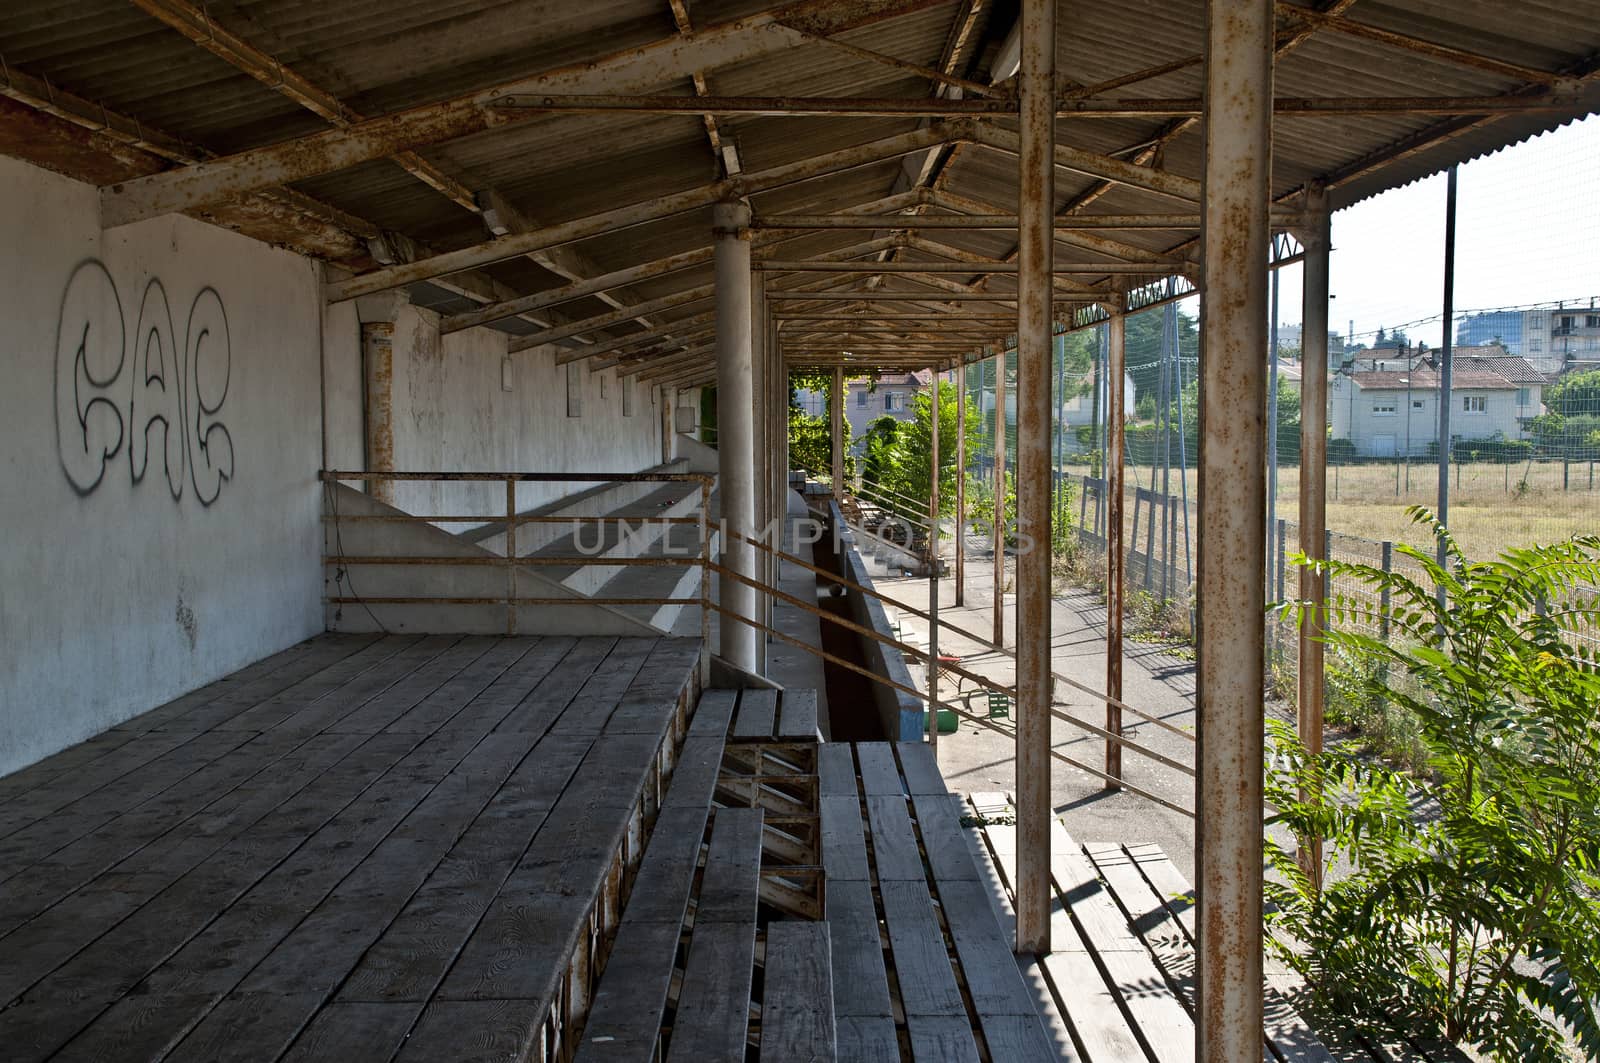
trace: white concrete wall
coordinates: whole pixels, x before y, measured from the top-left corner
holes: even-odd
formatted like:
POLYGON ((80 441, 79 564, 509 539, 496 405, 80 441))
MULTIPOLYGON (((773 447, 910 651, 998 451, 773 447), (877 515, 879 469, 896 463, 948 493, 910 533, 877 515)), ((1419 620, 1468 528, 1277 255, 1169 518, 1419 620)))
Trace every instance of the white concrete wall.
POLYGON ((13 160, 0 158, 0 408, 0 542, 0 774, 5 774, 321 630, 319 490, 314 476, 320 463, 317 268, 302 258, 189 219, 172 216, 102 233, 95 189, 13 160))
MULTIPOLYGON (((662 462, 660 391, 635 378, 631 414, 623 414, 623 383, 613 368, 597 374, 580 367, 580 416, 568 416, 566 366, 555 366, 556 348, 547 347, 511 354, 510 391, 503 389, 502 363, 506 357, 507 334, 479 327, 440 337, 436 313, 403 304, 396 313, 393 343, 393 413, 396 470, 443 472, 637 472, 662 462)), ((330 463, 341 470, 364 469, 360 324, 354 303, 328 309, 325 321, 330 418, 330 463)), ((395 497, 399 507, 415 514, 504 516, 504 485, 403 484, 395 497)), ((584 488, 584 483, 522 483, 517 488, 517 509, 522 512, 584 488)))

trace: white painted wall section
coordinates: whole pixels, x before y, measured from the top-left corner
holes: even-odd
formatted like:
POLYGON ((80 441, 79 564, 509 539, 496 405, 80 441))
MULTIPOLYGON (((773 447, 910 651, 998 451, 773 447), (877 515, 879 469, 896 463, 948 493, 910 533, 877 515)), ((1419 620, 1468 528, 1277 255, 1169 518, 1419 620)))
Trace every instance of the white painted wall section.
POLYGON ((0 774, 10 772, 321 630, 319 465, 318 286, 316 266, 300 257, 180 216, 101 232, 96 189, 16 161, 0 160, 0 361, 6 383, 0 390, 0 522, 0 774))

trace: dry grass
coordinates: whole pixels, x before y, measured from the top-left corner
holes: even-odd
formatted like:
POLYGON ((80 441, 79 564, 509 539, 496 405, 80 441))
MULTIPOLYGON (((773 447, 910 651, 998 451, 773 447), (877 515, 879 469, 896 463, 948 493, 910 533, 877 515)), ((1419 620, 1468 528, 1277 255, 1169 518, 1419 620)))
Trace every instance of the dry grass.
MULTIPOLYGON (((1526 465, 1477 464, 1452 468, 1449 526, 1469 557, 1489 557, 1510 546, 1552 542, 1600 528, 1600 471, 1583 462, 1570 465, 1563 488, 1563 466, 1557 462, 1526 465)), ((1409 491, 1403 464, 1367 465, 1329 468, 1327 483, 1327 526, 1336 533, 1375 541, 1390 540, 1428 547, 1404 511, 1410 505, 1436 506, 1437 466, 1418 461, 1411 465, 1409 491)), ((1298 512, 1299 468, 1286 465, 1279 470, 1277 516, 1294 523, 1298 512)), ((1150 469, 1130 470, 1129 483, 1149 486, 1150 469)), ((1198 498, 1196 470, 1188 471, 1189 500, 1193 506, 1198 498)), ((1177 470, 1172 470, 1170 482, 1174 495, 1181 489, 1177 470)), ((1296 548, 1291 532, 1290 549, 1296 548)))

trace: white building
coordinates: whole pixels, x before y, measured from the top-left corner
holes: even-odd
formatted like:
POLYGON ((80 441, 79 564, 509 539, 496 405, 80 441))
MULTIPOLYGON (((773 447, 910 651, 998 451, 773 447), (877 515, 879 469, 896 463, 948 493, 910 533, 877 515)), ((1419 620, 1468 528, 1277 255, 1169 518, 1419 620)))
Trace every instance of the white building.
MULTIPOLYGON (((1330 392, 1332 438, 1351 440, 1359 457, 1425 456, 1438 438, 1440 379, 1436 369, 1420 364, 1408 369, 1363 370, 1335 375, 1330 392)), ((1525 438, 1527 422, 1541 411, 1540 384, 1512 380, 1491 365, 1474 365, 1479 359, 1468 359, 1453 370, 1450 427, 1451 439, 1525 438)), ((1483 359, 1487 362, 1521 362, 1525 368, 1506 366, 1519 376, 1535 375, 1522 359, 1483 359)))

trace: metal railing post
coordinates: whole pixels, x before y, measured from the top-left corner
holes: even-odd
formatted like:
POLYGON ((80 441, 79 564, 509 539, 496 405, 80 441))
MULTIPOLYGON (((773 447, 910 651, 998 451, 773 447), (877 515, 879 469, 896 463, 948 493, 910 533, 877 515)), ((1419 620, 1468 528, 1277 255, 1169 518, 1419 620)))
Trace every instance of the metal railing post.
POLYGON ((517 586, 516 509, 516 479, 508 476, 505 482, 507 521, 505 554, 507 566, 507 635, 515 635, 517 628, 517 586))
MULTIPOLYGON (((1126 319, 1120 299, 1107 323, 1106 396, 1107 435, 1105 453, 1105 488, 1107 519, 1105 534, 1106 597, 1106 692, 1110 698, 1121 699, 1123 690, 1123 653, 1127 555, 1124 520, 1126 505, 1125 414, 1126 319)), ((1114 779, 1121 777, 1121 747, 1108 742, 1105 749, 1105 771, 1114 779)), ((1122 724, 1121 713, 1111 701, 1106 702, 1106 730, 1120 735, 1122 724)), ((1136 487, 1134 525, 1137 531, 1139 492, 1136 487)), ((1104 789, 1116 789, 1116 784, 1108 781, 1104 789)), ((1150 566, 1146 558, 1146 574, 1150 566)))
POLYGON ((710 648, 711 586, 711 564, 714 552, 711 540, 711 531, 709 519, 709 506, 711 490, 711 479, 702 478, 700 485, 699 535, 700 539, 701 569, 700 591, 701 683, 708 683, 710 676, 710 648))
POLYGON ((931 370, 930 393, 930 485, 928 541, 929 589, 929 611, 930 617, 927 680, 930 699, 927 733, 931 752, 937 759, 938 727, 937 701, 939 694, 938 628, 939 600, 939 548, 940 464, 939 449, 941 421, 939 370, 935 365, 931 370))

